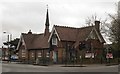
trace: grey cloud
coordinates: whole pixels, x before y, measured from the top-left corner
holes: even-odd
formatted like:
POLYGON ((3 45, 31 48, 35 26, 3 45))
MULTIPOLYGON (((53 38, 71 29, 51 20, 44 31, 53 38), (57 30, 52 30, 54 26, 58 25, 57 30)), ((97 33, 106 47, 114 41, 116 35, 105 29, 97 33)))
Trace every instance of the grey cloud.
POLYGON ((21 28, 21 29, 25 29, 32 28, 30 29, 34 28, 35 30, 35 24, 38 29, 38 26, 37 25, 43 24, 43 22, 45 19, 45 11, 46 13, 45 7, 43 8, 44 5, 40 3, 7 3, 3 6, 6 6, 7 9, 3 11, 3 14, 4 16, 2 20, 3 20, 2 25, 3 23, 3 29, 10 29, 15 28, 13 29, 19 30, 21 28), (18 27, 19 29, 17 29, 18 27))

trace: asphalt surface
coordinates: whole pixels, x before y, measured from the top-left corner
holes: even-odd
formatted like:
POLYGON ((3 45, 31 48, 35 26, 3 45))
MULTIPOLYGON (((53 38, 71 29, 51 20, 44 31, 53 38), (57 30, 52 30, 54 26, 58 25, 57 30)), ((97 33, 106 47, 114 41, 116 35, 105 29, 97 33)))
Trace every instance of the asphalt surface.
POLYGON ((39 66, 33 65, 23 64, 9 63, 2 63, 2 72, 118 72, 118 65, 104 66, 106 65, 97 64, 89 65, 85 65, 85 67, 62 67, 65 65, 57 65, 43 66, 39 66))

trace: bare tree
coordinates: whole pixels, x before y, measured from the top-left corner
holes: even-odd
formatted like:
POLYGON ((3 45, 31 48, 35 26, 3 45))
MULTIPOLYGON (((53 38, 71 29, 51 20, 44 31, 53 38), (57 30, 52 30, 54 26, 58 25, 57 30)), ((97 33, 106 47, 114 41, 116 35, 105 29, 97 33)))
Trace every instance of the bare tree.
POLYGON ((110 39, 112 42, 117 44, 119 51, 120 49, 120 0, 117 5, 116 5, 118 10, 116 12, 118 13, 114 15, 108 14, 109 16, 112 20, 110 30, 110 39))
POLYGON ((91 15, 93 16, 87 18, 86 20, 86 24, 89 26, 93 26, 95 21, 98 20, 96 21, 100 21, 100 32, 105 36, 103 37, 107 37, 104 39, 108 39, 106 38, 110 36, 109 31, 110 26, 111 27, 110 23, 107 23, 108 20, 106 19, 108 18, 104 19, 99 18, 95 13, 95 15, 91 15))
POLYGON ((114 15, 108 14, 112 20, 110 30, 109 28, 110 32, 109 35, 110 33, 110 39, 113 44, 115 49, 116 49, 118 57, 118 64, 119 62, 119 58, 120 58, 119 54, 120 50, 120 12, 119 14, 120 8, 120 3, 119 1, 117 14, 114 15))
POLYGON ((92 16, 87 18, 86 20, 86 24, 89 26, 93 26, 94 21, 97 20, 97 15, 95 14, 96 15, 92 15, 92 16))
MULTIPOLYGON (((107 23, 107 19, 103 20, 101 20, 101 18, 98 19, 97 15, 92 15, 92 17, 88 17, 86 20, 86 24, 89 26, 93 26, 95 20, 97 20, 101 22, 100 25, 101 26, 100 30, 103 35, 104 33, 104 39, 106 36, 108 40, 109 37, 110 43, 111 41, 113 45, 114 43, 114 46, 118 53, 117 55, 119 55, 120 48, 120 1, 117 6, 116 4, 117 7, 118 5, 118 9, 117 14, 111 15, 112 14, 108 14, 108 15, 112 21, 110 22, 112 23, 107 23)), ((118 63, 119 61, 119 56, 118 57, 118 63)))

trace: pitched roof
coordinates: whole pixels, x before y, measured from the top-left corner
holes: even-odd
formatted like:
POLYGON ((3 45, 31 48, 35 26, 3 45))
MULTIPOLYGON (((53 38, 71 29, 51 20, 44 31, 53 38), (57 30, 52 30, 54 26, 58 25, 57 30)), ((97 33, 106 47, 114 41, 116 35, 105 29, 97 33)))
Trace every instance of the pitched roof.
POLYGON ((75 42, 73 46, 76 46, 74 47, 78 46, 80 41, 85 41, 88 37, 91 31, 94 29, 95 31, 96 30, 96 32, 99 37, 101 43, 102 41, 104 44, 105 41, 102 36, 100 32, 97 32, 97 31, 95 28, 95 26, 89 26, 80 28, 68 27, 64 26, 60 26, 54 25, 55 29, 58 34, 59 37, 61 41, 74 41, 75 42))
POLYGON ((78 46, 80 41, 85 41, 86 37, 87 38, 94 27, 92 26, 88 26, 90 27, 79 28, 77 35, 75 44, 74 45, 75 47, 78 46))
POLYGON ((76 39, 77 32, 77 28, 70 27, 60 26, 54 25, 55 28, 59 36, 62 41, 75 41, 76 39))
POLYGON ((87 27, 79 28, 78 31, 76 39, 76 41, 84 41, 88 36, 94 27, 95 26, 89 26, 87 27))
POLYGON ((43 34, 39 34, 41 35, 37 38, 36 39, 33 43, 34 44, 34 48, 39 49, 37 48, 42 48, 40 49, 45 48, 49 48, 48 38, 49 38, 50 33, 45 35, 43 34))
POLYGON ((64 40, 67 41, 79 41, 77 40, 81 41, 86 39, 86 38, 93 28, 93 26, 86 27, 80 28, 67 27, 63 26, 58 26, 56 25, 54 26, 60 38, 60 39, 64 41, 64 40))
POLYGON ((27 50, 28 49, 35 49, 48 48, 49 46, 48 42, 48 38, 50 34, 50 33, 46 35, 42 34, 28 34, 22 33, 23 38, 25 42, 27 50))

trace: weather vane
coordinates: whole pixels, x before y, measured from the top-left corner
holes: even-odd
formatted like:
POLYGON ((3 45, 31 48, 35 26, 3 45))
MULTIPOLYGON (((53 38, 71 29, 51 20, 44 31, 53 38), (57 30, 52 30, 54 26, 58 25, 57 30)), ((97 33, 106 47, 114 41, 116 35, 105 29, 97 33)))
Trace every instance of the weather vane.
POLYGON ((47 10, 48 8, 48 3, 47 5, 47 10))

